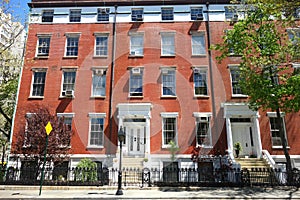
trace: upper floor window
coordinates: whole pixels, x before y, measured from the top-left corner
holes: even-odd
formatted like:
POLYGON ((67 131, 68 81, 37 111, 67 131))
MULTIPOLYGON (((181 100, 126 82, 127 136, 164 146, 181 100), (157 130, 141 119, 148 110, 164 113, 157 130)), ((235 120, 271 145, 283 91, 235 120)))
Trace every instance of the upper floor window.
POLYGON ((161 33, 161 55, 164 56, 175 56, 175 33, 161 33))
POLYGON ((172 68, 163 68, 162 70, 161 68, 162 74, 162 95, 165 96, 176 96, 176 70, 172 68))
POLYGON ((108 54, 108 34, 95 34, 95 56, 107 56, 108 54))
POLYGON ((204 33, 193 33, 192 36, 192 55, 205 55, 206 53, 205 41, 205 37, 204 33))
POLYGON ((51 37, 47 35, 40 35, 39 34, 38 39, 37 56, 49 56, 50 45, 50 41, 51 37))
POLYGON ((76 78, 76 69, 63 69, 63 76, 62 87, 62 91, 61 96, 66 97, 74 97, 75 82, 76 78))
POLYGON ((43 10, 42 13, 42 22, 53 22, 54 10, 43 10))
POLYGON ((300 8, 296 8, 298 9, 295 9, 294 17, 297 19, 300 19, 300 8))
POLYGON ((163 21, 168 20, 174 20, 174 18, 173 7, 164 7, 162 8, 161 9, 161 13, 162 19, 163 21))
POLYGON ((207 78, 207 68, 194 68, 193 72, 194 76, 193 75, 194 81, 194 92, 195 96, 208 95, 207 78))
POLYGON ((104 143, 104 123, 106 114, 104 113, 89 113, 90 122, 89 135, 89 142, 88 147, 103 147, 104 143))
POLYGON ((143 15, 144 13, 143 8, 133 8, 131 11, 131 20, 134 21, 143 21, 143 15))
POLYGON ((31 96, 36 97, 43 97, 44 95, 45 81, 46 77, 46 73, 47 69, 34 69, 33 72, 33 79, 32 83, 31 96))
POLYGON ((79 34, 66 34, 67 38, 66 45, 66 50, 65 55, 68 56, 73 57, 71 56, 76 56, 76 57, 78 56, 79 40, 79 34))
POLYGON ((201 7, 191 7, 191 20, 203 20, 203 8, 201 7))
POLYGON ((212 146, 212 140, 211 135, 210 120, 211 114, 209 113, 194 113, 194 117, 196 118, 196 145, 199 146, 212 146))
POLYGON ((72 123, 74 115, 74 113, 57 113, 57 116, 61 119, 63 119, 64 126, 65 126, 67 131, 71 131, 72 129, 72 123))
POLYGON ((237 11, 237 7, 235 6, 225 6, 225 18, 226 20, 237 21, 238 19, 237 11))
POLYGON ((292 58, 293 62, 300 62, 300 28, 292 28, 294 29, 289 29, 287 30, 288 36, 291 41, 293 45, 293 49, 292 58))
MULTIPOLYGON (((272 142, 272 146, 276 148, 277 147, 282 147, 282 141, 280 135, 279 124, 277 122, 277 118, 276 113, 274 113, 268 112, 267 115, 269 116, 270 124, 270 129, 272 142)), ((287 141, 285 126, 284 116, 281 116, 281 122, 283 126, 284 133, 284 137, 286 138, 287 141)))
POLYGON ((163 147, 168 147, 170 146, 170 142, 173 141, 176 145, 177 143, 177 121, 178 113, 170 113, 166 112, 168 113, 161 113, 162 119, 163 119, 162 124, 163 124, 162 131, 162 138, 163 144, 162 142, 163 147))
POLYGON ((99 8, 97 12, 97 21, 102 22, 107 22, 109 21, 109 17, 110 9, 108 8, 99 8))
POLYGON ((133 56, 141 56, 145 53, 143 52, 144 44, 144 36, 141 32, 141 34, 131 34, 130 37, 130 55, 133 56))
POLYGON ((81 20, 81 9, 72 9, 71 11, 70 9, 70 13, 69 20, 71 22, 80 22, 81 20))
POLYGON ((142 96, 143 96, 143 70, 144 69, 137 67, 130 69, 130 76, 129 93, 131 97, 142 96))
POLYGON ((104 97, 106 96, 106 69, 102 68, 95 68, 93 69, 92 86, 92 96, 97 97, 97 96, 104 97))
POLYGON ((238 96, 245 95, 242 92, 242 91, 239 85, 240 77, 240 71, 238 67, 232 66, 230 68, 231 79, 232 93, 233 96, 238 96))

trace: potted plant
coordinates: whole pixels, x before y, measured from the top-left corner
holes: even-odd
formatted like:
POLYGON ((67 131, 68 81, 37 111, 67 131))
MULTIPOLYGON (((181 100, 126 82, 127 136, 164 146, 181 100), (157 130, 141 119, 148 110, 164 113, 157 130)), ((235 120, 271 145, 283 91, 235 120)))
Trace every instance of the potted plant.
POLYGON ((240 142, 237 142, 234 144, 234 148, 236 153, 236 157, 239 157, 239 153, 242 151, 242 147, 240 142))

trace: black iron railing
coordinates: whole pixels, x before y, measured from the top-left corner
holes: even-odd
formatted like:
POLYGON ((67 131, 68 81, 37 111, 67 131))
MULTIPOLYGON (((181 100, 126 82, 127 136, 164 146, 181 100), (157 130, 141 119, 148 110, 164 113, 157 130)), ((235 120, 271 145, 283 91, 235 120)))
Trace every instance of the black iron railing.
MULTIPOLYGON (((192 168, 176 168, 150 169, 146 168, 142 169, 134 168, 122 168, 122 182, 124 186, 136 186, 140 187, 163 186, 219 186, 255 186, 259 185, 270 186, 279 186, 284 185, 300 186, 300 175, 299 170, 293 170, 290 175, 291 179, 287 181, 288 174, 280 170, 268 168, 238 169, 224 169, 204 170, 200 168, 196 169, 192 168)), ((65 185, 70 186, 74 185, 97 186, 109 185, 110 186, 117 186, 118 180, 118 169, 98 168, 88 169, 90 168, 52 168, 50 167, 45 169, 45 174, 44 185, 65 185)), ((41 169, 34 168, 18 169, 11 167, 2 172, 3 176, 1 177, 0 184, 27 185, 39 185, 41 173, 41 169)))

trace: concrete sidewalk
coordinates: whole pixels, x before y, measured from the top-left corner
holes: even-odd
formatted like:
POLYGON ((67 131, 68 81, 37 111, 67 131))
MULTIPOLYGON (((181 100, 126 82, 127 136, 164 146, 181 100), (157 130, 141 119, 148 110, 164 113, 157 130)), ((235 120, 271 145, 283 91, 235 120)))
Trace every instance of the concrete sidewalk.
POLYGON ((115 195, 117 188, 115 187, 63 187, 43 186, 42 195, 39 196, 39 186, 0 186, 0 199, 4 199, 8 200, 11 199, 15 200, 30 199, 65 199, 63 200, 72 199, 150 199, 204 199, 276 199, 300 199, 300 191, 296 188, 279 187, 273 188, 254 187, 250 188, 217 188, 212 187, 192 188, 186 189, 188 188, 160 188, 156 187, 150 188, 123 188, 123 196, 117 196, 115 195))

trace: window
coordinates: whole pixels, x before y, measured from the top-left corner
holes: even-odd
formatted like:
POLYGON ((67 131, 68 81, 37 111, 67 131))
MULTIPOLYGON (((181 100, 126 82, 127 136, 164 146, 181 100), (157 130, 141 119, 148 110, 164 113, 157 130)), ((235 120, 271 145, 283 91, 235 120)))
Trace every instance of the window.
POLYGON ((74 35, 72 34, 68 34, 67 37, 66 52, 66 56, 78 56, 78 51, 79 39, 79 35, 75 34, 74 35))
POLYGON ((49 56, 50 42, 50 36, 38 36, 38 41, 37 56, 49 56))
POLYGON ((134 8, 133 10, 132 8, 131 15, 131 20, 134 21, 143 21, 143 8, 134 8))
POLYGON ((70 17, 69 18, 70 22, 80 22, 81 20, 81 10, 79 9, 75 9, 77 10, 70 10, 70 17))
POLYGON ((130 87, 129 91, 129 95, 132 97, 139 96, 143 96, 143 69, 139 68, 135 67, 137 68, 132 68, 130 71, 130 82, 129 87, 130 87))
POLYGON ((104 119, 106 115, 105 113, 89 113, 90 121, 89 140, 89 147, 103 147, 104 143, 104 119))
POLYGON ((194 117, 196 117, 196 145, 199 146, 212 146, 211 135, 210 124, 210 120, 211 114, 209 113, 194 113, 194 117))
POLYGON ((296 19, 300 19, 300 8, 296 8, 298 9, 295 9, 294 16, 296 19))
POLYGON ((300 62, 300 29, 298 28, 294 28, 296 29, 289 29, 287 30, 288 36, 291 41, 293 45, 293 49, 292 58, 293 62, 300 62))
POLYGON ((130 35, 130 55, 135 56, 141 56, 145 53, 143 53, 144 43, 144 35, 142 34, 134 34, 130 35))
POLYGON ((203 20, 203 8, 201 7, 192 7, 191 10, 191 20, 203 20))
MULTIPOLYGON (((270 123, 270 127, 272 142, 272 146, 275 147, 282 147, 282 142, 280 137, 279 124, 278 125, 277 120, 276 113, 267 113, 267 114, 269 117, 270 123)), ((287 140, 285 128, 284 116, 282 116, 281 117, 282 123, 284 131, 284 133, 286 140, 287 140)), ((283 113, 281 114, 283 115, 283 113)))
POLYGON ((71 97, 75 96, 74 95, 75 84, 76 74, 76 70, 72 69, 64 69, 63 72, 63 79, 62 92, 62 96, 71 97))
POLYGON ((173 20, 174 18, 173 8, 171 7, 163 7, 165 8, 161 8, 161 14, 163 22, 165 20, 173 20))
POLYGON ((240 75, 240 71, 238 67, 230 67, 231 81, 232 90, 232 94, 233 96, 238 95, 238 96, 243 95, 243 94, 239 85, 240 75))
POLYGON ((193 72, 194 76, 194 93, 196 96, 201 95, 208 95, 207 86, 207 69, 205 68, 194 68, 193 72))
POLYGON ((175 72, 177 72, 173 69, 169 69, 166 68, 162 69, 162 95, 165 96, 176 96, 176 81, 175 72))
POLYGON ((233 21, 238 19, 237 11, 236 13, 237 7, 235 6, 225 6, 225 19, 228 20, 233 20, 233 21))
POLYGON ((204 33, 196 33, 192 35, 192 55, 205 55, 206 53, 205 40, 204 33))
POLYGON ((108 8, 99 8, 97 14, 97 21, 100 22, 107 22, 109 21, 109 17, 110 9, 108 8))
POLYGON ((92 86, 92 96, 96 97, 98 96, 102 97, 106 96, 106 69, 93 69, 92 86))
POLYGON ((71 131, 72 129, 72 122, 74 115, 74 113, 57 113, 57 115, 59 118, 64 120, 64 124, 66 128, 67 131, 71 131))
POLYGON ((175 33, 161 33, 161 55, 164 56, 175 56, 175 33))
POLYGON ((107 56, 108 54, 108 34, 96 34, 95 39, 95 56, 107 56))
POLYGON ((53 22, 53 20, 54 10, 44 10, 42 13, 42 22, 53 22))
POLYGON ((174 144, 177 144, 177 121, 178 113, 161 113, 161 115, 163 119, 163 127, 162 131, 163 139, 163 147, 168 147, 170 142, 172 141, 176 143, 174 144))
POLYGON ((33 71, 33 76, 32 89, 31 96, 38 97, 43 97, 44 95, 45 82, 46 76, 46 69, 38 69, 33 71))
MULTIPOLYGON (((235 55, 235 52, 233 47, 230 47, 229 50, 228 54, 229 53, 231 55, 235 55)), ((226 41, 228 45, 232 45, 233 41, 232 41, 228 39, 226 39, 226 41)), ((225 30, 225 34, 229 34, 230 31, 233 31, 231 30, 225 30)))

